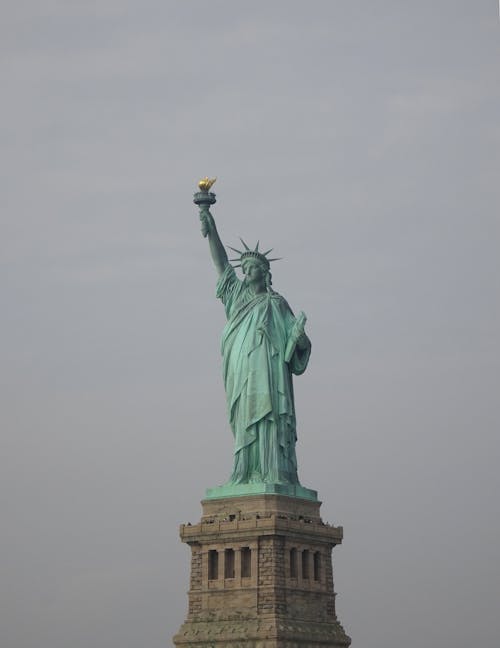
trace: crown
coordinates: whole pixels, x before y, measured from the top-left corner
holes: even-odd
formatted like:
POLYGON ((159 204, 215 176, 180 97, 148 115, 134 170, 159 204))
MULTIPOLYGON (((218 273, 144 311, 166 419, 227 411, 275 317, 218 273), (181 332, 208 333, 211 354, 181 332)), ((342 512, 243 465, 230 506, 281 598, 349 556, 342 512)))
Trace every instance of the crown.
POLYGON ((270 268, 270 262, 280 260, 280 258, 268 258, 267 255, 274 249, 272 248, 265 252, 259 252, 259 242, 258 240, 254 250, 250 249, 241 237, 239 237, 245 249, 244 251, 238 250, 230 246, 226 246, 235 252, 240 255, 239 258, 229 260, 232 262, 238 261, 239 263, 233 267, 241 267, 245 259, 252 258, 257 260, 261 263, 268 269, 270 268))

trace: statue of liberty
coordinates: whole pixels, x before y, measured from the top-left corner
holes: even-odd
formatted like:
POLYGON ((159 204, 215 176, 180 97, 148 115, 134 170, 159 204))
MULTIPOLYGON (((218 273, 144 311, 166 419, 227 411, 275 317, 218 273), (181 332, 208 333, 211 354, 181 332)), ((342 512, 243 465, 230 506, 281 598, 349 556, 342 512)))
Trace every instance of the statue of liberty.
POLYGON ((299 485, 295 447, 296 441, 296 424, 292 376, 302 374, 307 366, 312 345, 304 331, 305 314, 295 317, 286 300, 272 289, 270 262, 278 259, 267 258, 270 251, 259 252, 259 243, 251 250, 242 239, 243 250, 231 249, 238 254, 238 258, 229 260, 208 205, 215 203, 215 194, 208 191, 213 183, 207 177, 199 183, 200 192, 195 195, 195 203, 199 205, 202 234, 208 238, 210 252, 218 274, 216 294, 224 305, 227 321, 222 335, 223 379, 226 393, 228 417, 234 438, 234 465, 228 485, 247 484, 268 484, 299 485), (237 278, 235 267, 242 267, 243 279, 237 278))

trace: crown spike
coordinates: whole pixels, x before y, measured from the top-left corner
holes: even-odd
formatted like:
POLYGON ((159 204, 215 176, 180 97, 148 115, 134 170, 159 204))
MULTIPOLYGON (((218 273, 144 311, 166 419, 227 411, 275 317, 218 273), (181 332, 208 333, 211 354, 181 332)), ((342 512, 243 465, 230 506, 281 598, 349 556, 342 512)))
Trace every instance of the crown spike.
POLYGON ((272 248, 263 253, 259 251, 260 241, 258 240, 254 249, 250 249, 243 239, 239 237, 245 249, 243 252, 231 246, 227 245, 226 247, 239 255, 239 258, 233 258, 228 260, 232 263, 235 262, 239 262, 238 265, 233 265, 234 268, 242 267, 244 263, 247 259, 252 259, 257 260, 265 265, 269 271, 270 266, 270 262, 283 259, 281 257, 269 259, 267 255, 274 249, 272 248))

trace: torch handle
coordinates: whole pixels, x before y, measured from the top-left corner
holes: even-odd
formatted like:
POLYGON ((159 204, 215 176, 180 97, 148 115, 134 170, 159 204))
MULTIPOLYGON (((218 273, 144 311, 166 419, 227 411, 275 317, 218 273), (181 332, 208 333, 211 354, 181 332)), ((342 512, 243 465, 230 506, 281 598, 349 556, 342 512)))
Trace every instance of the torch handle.
POLYGON ((209 214, 207 206, 200 206, 200 210, 201 232, 203 237, 206 238, 208 234, 209 230, 209 226, 208 219, 209 214))
POLYGON ((198 205, 200 210, 201 230, 203 237, 207 237, 210 230, 210 220, 211 216, 209 210, 210 205, 213 205, 216 201, 216 197, 213 192, 201 191, 194 194, 193 202, 198 205))

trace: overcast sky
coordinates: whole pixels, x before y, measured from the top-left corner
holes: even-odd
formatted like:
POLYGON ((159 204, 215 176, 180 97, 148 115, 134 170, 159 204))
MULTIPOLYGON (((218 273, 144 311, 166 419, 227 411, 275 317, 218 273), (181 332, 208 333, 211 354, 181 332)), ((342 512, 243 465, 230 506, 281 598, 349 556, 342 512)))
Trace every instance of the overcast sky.
POLYGON ((215 298, 215 275, 192 198, 199 177, 217 174, 215 217, 224 242, 238 248, 238 235, 285 258, 273 266, 273 284, 296 311, 305 310, 314 351, 306 374, 296 379, 299 475, 304 486, 319 490, 324 520, 344 526, 345 543, 334 551, 338 614, 356 648, 498 648, 500 596, 499 427, 500 341, 500 148, 500 25, 497 0, 357 0, 287 1, 20 0, 2 3, 0 26, 1 122, 1 507, 0 628, 2 648, 166 648, 186 615, 190 549, 178 540, 178 524, 199 519, 204 489, 225 482, 232 467, 232 439, 226 419, 219 344, 225 313, 215 298))

